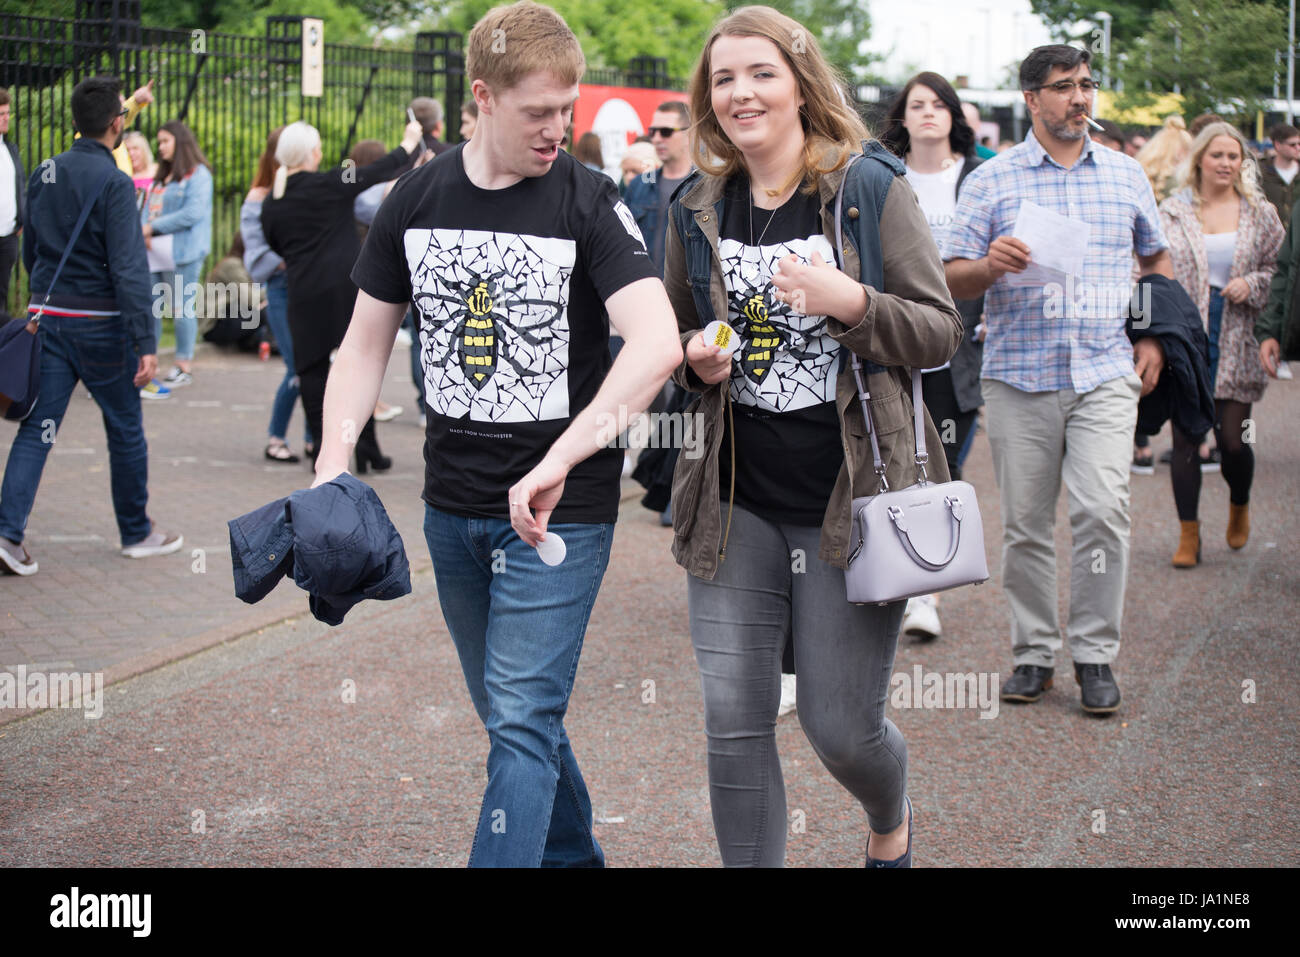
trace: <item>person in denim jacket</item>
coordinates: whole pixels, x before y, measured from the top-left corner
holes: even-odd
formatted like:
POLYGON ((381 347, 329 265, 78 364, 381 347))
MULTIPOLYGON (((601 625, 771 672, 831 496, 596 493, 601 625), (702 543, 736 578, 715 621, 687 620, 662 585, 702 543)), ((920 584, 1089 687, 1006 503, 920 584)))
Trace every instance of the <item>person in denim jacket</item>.
MULTIPOLYGON (((153 272, 152 279, 155 297, 164 286, 169 294, 176 335, 175 365, 160 384, 169 388, 192 384, 192 363, 197 335, 195 300, 201 268, 211 246, 213 192, 211 166, 188 127, 178 119, 163 124, 158 131, 158 164, 154 181, 141 214, 146 244, 152 248, 153 236, 171 235, 173 268, 170 272, 153 272)), ((156 335, 161 339, 161 308, 155 302, 156 335)), ((160 394, 147 386, 141 395, 154 399, 160 394)))

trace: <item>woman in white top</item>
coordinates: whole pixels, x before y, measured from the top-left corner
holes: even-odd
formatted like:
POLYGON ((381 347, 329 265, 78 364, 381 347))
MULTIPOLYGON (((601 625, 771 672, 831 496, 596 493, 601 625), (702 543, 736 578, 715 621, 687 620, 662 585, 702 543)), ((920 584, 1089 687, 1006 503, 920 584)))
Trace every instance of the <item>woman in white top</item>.
MULTIPOLYGON (((1210 369, 1215 399, 1215 437, 1222 456, 1221 472, 1231 491, 1226 539, 1232 549, 1242 549, 1249 535, 1249 495, 1254 474, 1253 438, 1248 432, 1252 404, 1261 398, 1268 382, 1252 327, 1265 305, 1284 231, 1275 209, 1260 190, 1258 169, 1241 134, 1228 123, 1208 124, 1195 139, 1181 177, 1184 187, 1162 203, 1159 209, 1177 279, 1197 305, 1208 332, 1210 369)), ((1175 427, 1172 471, 1175 499, 1181 526, 1180 542, 1172 563, 1177 567, 1191 567, 1199 562, 1200 542, 1197 507, 1202 479, 1195 447, 1201 436, 1185 436, 1175 427)))
MULTIPOLYGON (((959 97, 947 80, 934 72, 923 72, 913 77, 891 104, 880 140, 906 163, 908 180, 915 192, 936 243, 940 245, 953 218, 960 186, 970 171, 982 162, 975 152, 975 135, 966 118, 959 97)), ((936 369, 923 370, 923 399, 938 430, 953 481, 961 478, 961 458, 983 402, 979 382, 982 359, 982 328, 983 298, 954 301, 963 317, 964 337, 950 362, 936 369)), ((942 633, 937 611, 938 596, 923 596, 908 601, 901 631, 928 641, 942 633)))

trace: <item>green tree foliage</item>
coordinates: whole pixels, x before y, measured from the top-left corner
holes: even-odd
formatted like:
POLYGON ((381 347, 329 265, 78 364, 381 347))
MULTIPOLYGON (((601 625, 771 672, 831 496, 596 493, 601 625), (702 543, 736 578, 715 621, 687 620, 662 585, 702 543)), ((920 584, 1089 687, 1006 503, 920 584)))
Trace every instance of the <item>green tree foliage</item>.
POLYGON ((1151 26, 1155 15, 1169 7, 1169 0, 1030 0, 1032 11, 1040 17, 1054 38, 1060 42, 1084 40, 1091 41, 1100 38, 1100 22, 1096 17, 1096 12, 1103 11, 1112 14, 1112 48, 1116 47, 1122 36, 1127 43, 1146 34, 1151 26))
POLYGON ((1105 10, 1114 16, 1111 34, 1112 76, 1122 81, 1121 106, 1140 105, 1161 93, 1180 90, 1185 100, 1188 118, 1208 110, 1251 114, 1272 91, 1275 50, 1286 48, 1286 0, 1149 0, 1031 0, 1031 5, 1059 40, 1084 40, 1097 57, 1103 52, 1097 11, 1105 10))
MULTIPOLYGON (((654 0, 648 3, 637 0, 551 0, 547 3, 564 18, 579 39, 589 66, 622 69, 631 58, 642 55, 665 58, 670 76, 686 78, 694 65, 710 27, 725 10, 720 0, 654 0)), ((476 21, 497 3, 492 0, 455 0, 433 24, 438 29, 462 32, 466 37, 476 21)))
MULTIPOLYGON (((851 81, 860 82, 865 80, 873 64, 879 57, 858 50, 859 45, 870 38, 871 23, 868 5, 858 0, 769 0, 768 5, 780 10, 807 28, 816 37, 825 56, 851 81)), ((727 0, 728 10, 748 5, 742 0, 727 0)))

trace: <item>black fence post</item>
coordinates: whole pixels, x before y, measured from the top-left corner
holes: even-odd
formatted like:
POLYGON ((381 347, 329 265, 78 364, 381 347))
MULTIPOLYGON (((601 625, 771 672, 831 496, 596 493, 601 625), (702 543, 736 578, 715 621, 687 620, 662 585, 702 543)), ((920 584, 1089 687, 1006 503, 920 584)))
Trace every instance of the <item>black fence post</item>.
POLYGON ((463 38, 459 33, 443 31, 427 31, 416 34, 413 61, 413 95, 430 97, 442 100, 445 112, 444 121, 444 140, 449 143, 459 140, 459 119, 461 107, 465 100, 463 38))

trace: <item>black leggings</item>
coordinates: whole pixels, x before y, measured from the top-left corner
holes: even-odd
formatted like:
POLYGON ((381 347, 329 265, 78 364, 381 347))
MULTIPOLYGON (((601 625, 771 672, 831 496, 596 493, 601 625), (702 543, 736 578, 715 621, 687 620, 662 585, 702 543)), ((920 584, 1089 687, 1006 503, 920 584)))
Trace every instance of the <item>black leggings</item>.
MULTIPOLYGON (((304 412, 311 433, 315 438, 317 451, 321 448, 323 432, 322 422, 325 391, 331 363, 326 355, 321 360, 298 373, 301 399, 304 412)), ((356 441, 356 446, 371 458, 379 455, 373 415, 367 421, 356 441)))
POLYGON ((938 371, 922 374, 922 387, 923 401, 940 436, 951 477, 954 481, 961 479, 961 470, 958 461, 959 454, 975 422, 978 409, 963 413, 958 404, 953 383, 951 369, 946 368, 938 371))
MULTIPOLYGON (((1237 505, 1247 505, 1253 480, 1254 457, 1251 445, 1244 439, 1245 423, 1251 416, 1251 404, 1230 400, 1215 399, 1216 417, 1214 429, 1217 446, 1220 452, 1222 474, 1230 489, 1230 503, 1237 505)), ((1197 521, 1199 496, 1202 482, 1198 448, 1204 437, 1190 438, 1173 425, 1173 457, 1171 465, 1171 476, 1177 513, 1181 521, 1197 521)))

